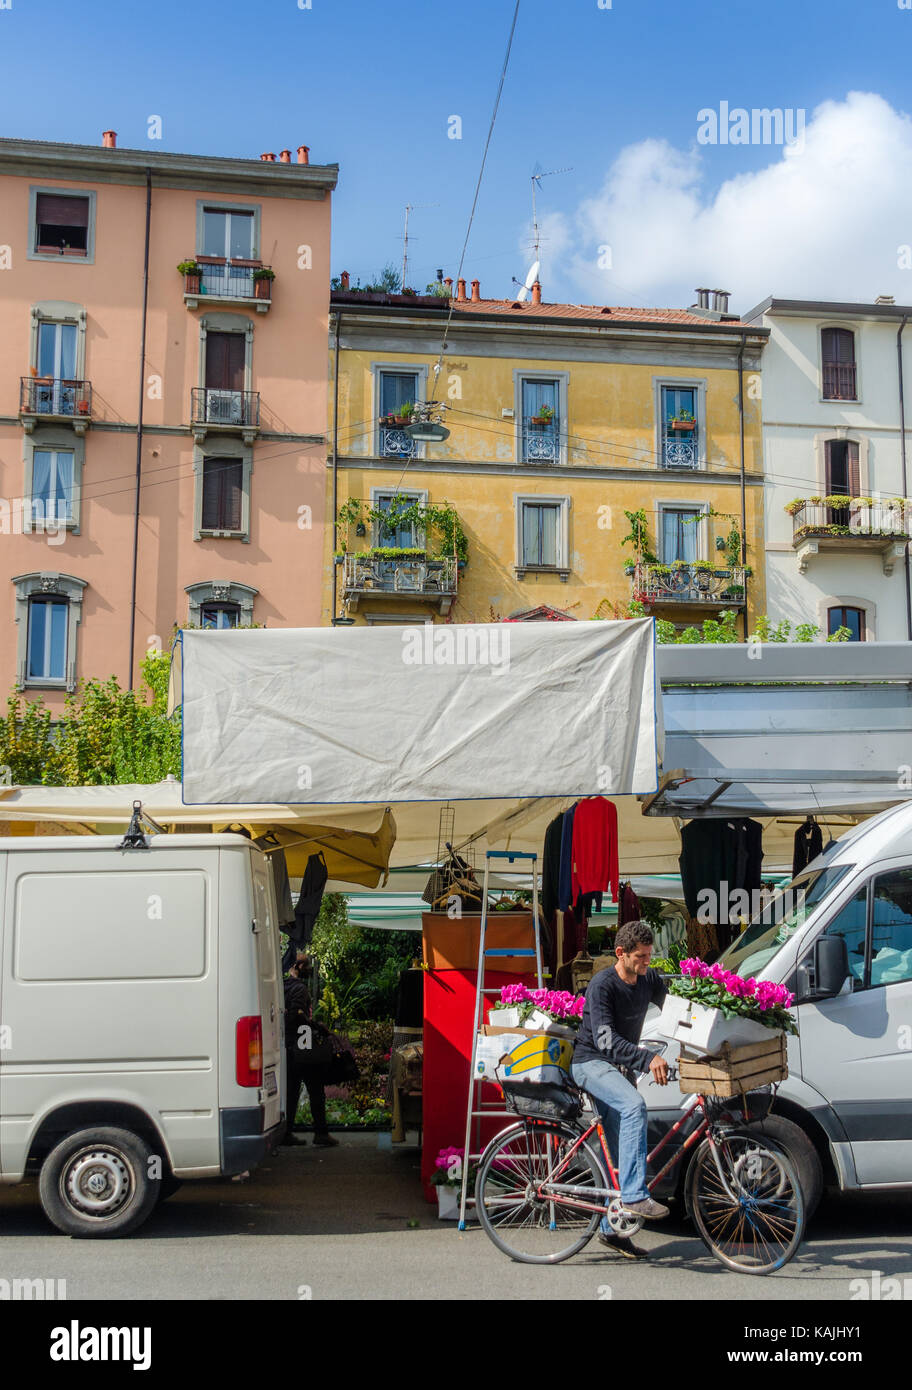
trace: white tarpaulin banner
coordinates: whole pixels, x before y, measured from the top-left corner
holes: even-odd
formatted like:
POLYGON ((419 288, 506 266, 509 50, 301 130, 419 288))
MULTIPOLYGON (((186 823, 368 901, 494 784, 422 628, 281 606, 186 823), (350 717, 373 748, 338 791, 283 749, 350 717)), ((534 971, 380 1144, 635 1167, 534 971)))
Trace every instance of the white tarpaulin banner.
POLYGON ((424 801, 646 793, 656 788, 656 694, 653 622, 646 620, 221 631, 183 631, 180 688, 172 697, 183 706, 183 791, 185 804, 237 802, 323 803, 424 801))

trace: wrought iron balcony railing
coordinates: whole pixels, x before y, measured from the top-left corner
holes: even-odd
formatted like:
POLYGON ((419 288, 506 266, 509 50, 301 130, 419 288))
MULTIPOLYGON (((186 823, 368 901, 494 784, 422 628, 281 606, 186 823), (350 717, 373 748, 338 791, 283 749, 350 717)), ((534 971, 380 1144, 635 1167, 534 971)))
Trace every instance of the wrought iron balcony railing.
POLYGON ((437 601, 442 613, 447 612, 457 591, 457 561, 452 555, 434 558, 406 557, 389 559, 371 555, 354 553, 343 556, 343 595, 350 608, 356 607, 359 599, 373 594, 416 598, 437 601))
POLYGON ((705 569, 693 564, 678 566, 639 564, 635 568, 631 581, 632 596, 645 604, 703 605, 743 607, 746 601, 745 590, 746 569, 740 566, 726 569, 705 569))
POLYGON ((556 415, 548 419, 540 417, 524 417, 522 423, 522 462, 531 463, 540 463, 544 462, 557 463, 561 462, 561 448, 559 420, 556 415))
POLYGON ((191 389, 191 423, 232 428, 254 428, 259 426, 260 393, 207 387, 191 389))
POLYGON ((411 458, 416 456, 417 448, 416 441, 402 428, 381 425, 379 431, 379 457, 411 458))
POLYGON ((826 362, 823 365, 823 398, 830 400, 857 400, 857 389, 856 366, 852 364, 845 364, 826 362))
POLYGON ((92 413, 92 389, 90 381, 34 376, 20 378, 20 415, 44 416, 89 421, 92 413))
POLYGON ((663 431, 661 461, 663 468, 697 469, 699 465, 699 445, 697 428, 687 431, 674 430, 666 425, 663 431))

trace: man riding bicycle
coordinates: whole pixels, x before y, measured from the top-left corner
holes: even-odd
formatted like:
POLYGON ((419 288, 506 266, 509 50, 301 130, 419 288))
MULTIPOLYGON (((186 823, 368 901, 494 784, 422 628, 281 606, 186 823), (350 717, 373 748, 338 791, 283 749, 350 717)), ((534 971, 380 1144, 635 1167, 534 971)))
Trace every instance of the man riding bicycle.
MULTIPOLYGON (((641 1029, 650 1003, 662 1004, 668 992, 662 973, 650 966, 654 936, 646 921, 638 920, 619 927, 615 942, 616 966, 596 973, 589 984, 571 1068, 574 1081, 591 1096, 600 1115, 612 1159, 619 1172, 623 1211, 651 1220, 667 1217, 669 1208, 651 1198, 646 1185, 647 1133, 647 1106, 630 1078, 649 1071, 658 1085, 668 1084, 668 1066, 660 1054, 640 1045, 641 1029)), ((632 1260, 647 1258, 646 1252, 633 1246, 631 1239, 614 1234, 606 1217, 601 1220, 600 1243, 632 1260)))

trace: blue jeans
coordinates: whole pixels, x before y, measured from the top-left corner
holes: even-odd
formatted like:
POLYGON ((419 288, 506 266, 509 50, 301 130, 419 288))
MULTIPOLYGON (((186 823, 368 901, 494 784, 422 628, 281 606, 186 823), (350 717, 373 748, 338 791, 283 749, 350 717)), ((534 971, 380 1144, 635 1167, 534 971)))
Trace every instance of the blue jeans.
MULTIPOLYGON (((629 1203, 644 1200, 650 1196, 646 1184, 647 1134, 647 1107, 637 1089, 609 1062, 597 1058, 572 1063, 571 1072, 574 1081, 591 1096, 602 1120, 609 1151, 618 1169, 622 1202, 629 1203)), ((600 1225, 604 1234, 611 1231, 606 1217, 600 1225)))

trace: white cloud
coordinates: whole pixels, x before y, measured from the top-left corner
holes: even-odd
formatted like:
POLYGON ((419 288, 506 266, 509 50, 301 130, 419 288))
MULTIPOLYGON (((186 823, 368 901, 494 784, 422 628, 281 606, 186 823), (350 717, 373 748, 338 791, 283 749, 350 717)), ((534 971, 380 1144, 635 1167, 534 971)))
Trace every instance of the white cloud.
POLYGON ((601 190, 568 215, 551 219, 550 233, 556 257, 546 249, 545 298, 567 297, 573 301, 688 306, 698 284, 732 291, 731 309, 743 311, 770 293, 779 297, 872 300, 879 293, 892 293, 900 303, 912 302, 912 269, 900 269, 899 247, 912 244, 912 121, 876 94, 858 93, 820 105, 806 122, 803 145, 773 147, 768 167, 727 179, 712 197, 702 191, 703 178, 713 165, 714 147, 695 143, 685 152, 653 139, 626 147, 609 170, 601 190), (611 269, 598 269, 599 247, 610 246, 611 269))

